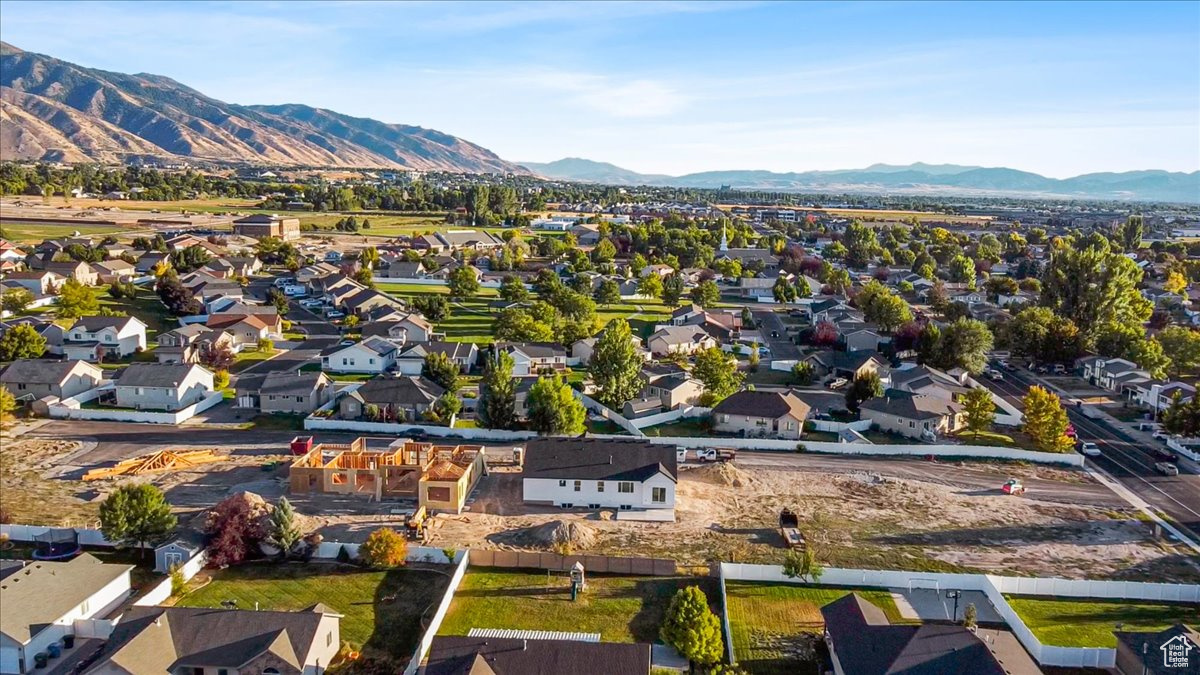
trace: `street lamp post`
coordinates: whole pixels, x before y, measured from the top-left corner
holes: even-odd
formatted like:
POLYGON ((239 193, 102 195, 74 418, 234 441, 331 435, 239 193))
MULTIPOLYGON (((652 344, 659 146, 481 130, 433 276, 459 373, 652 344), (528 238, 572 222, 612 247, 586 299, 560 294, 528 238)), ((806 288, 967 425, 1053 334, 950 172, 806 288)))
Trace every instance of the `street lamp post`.
POLYGON ((957 616, 959 599, 961 596, 961 591, 957 590, 948 590, 945 597, 954 599, 954 608, 952 617, 952 621, 956 623, 958 620, 957 616))

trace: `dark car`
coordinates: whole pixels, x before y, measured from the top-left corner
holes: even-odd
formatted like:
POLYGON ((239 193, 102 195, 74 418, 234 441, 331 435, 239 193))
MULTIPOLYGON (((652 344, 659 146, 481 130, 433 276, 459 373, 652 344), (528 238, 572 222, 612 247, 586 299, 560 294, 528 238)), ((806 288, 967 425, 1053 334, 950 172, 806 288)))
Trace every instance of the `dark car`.
POLYGON ((772 332, 771 330, 770 336, 773 338, 779 338, 779 333, 777 330, 773 330, 772 332))
POLYGON ((1157 462, 1165 462, 1178 463, 1179 457, 1171 450, 1164 448, 1152 448, 1151 452, 1157 462))

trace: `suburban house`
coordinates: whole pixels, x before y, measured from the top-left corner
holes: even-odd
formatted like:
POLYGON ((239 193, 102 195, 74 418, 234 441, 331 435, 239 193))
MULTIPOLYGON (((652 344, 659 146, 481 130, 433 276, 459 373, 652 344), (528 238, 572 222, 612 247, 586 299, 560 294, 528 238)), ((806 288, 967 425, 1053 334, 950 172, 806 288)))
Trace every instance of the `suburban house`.
POLYGON ((156 410, 177 411, 202 401, 214 390, 213 373, 196 364, 166 364, 137 362, 129 365, 115 379, 115 399, 118 406, 127 408, 156 410))
POLYGON ((882 397, 872 398, 860 404, 860 417, 865 420, 871 420, 880 430, 919 440, 935 440, 938 435, 952 433, 963 427, 963 405, 937 396, 918 394, 888 388, 882 397))
POLYGON ((311 265, 306 266, 296 271, 295 276, 296 280, 299 284, 308 285, 313 281, 322 277, 338 274, 340 270, 337 266, 324 262, 318 262, 311 265))
POLYGON ((382 373, 393 366, 400 347, 394 343, 382 338, 367 338, 360 342, 348 345, 337 344, 322 351, 320 355, 322 369, 330 372, 347 373, 382 373))
POLYGON ((882 380, 888 372, 888 364, 879 354, 873 351, 844 352, 840 351, 827 350, 814 353, 805 357, 804 361, 813 365, 814 371, 819 378, 844 378, 849 380, 873 372, 879 374, 882 380))
POLYGON ((513 376, 520 377, 539 374, 547 370, 558 372, 567 369, 567 355, 565 350, 562 346, 555 343, 522 343, 500 342, 495 345, 496 350, 507 353, 513 360, 513 376))
POLYGON ((77 321, 66 331, 63 344, 64 355, 69 359, 80 359, 90 361, 97 361, 103 358, 125 358, 146 348, 146 324, 135 317, 107 317, 98 315, 83 317, 77 321))
POLYGON ((970 391, 972 387, 968 383, 968 373, 962 372, 957 376, 926 366, 922 365, 903 369, 890 370, 890 382, 893 389, 955 401, 970 391))
MULTIPOLYGON (((571 358, 577 361, 578 364, 585 366, 589 364, 599 336, 595 336, 581 340, 573 344, 571 350, 571 358)), ((644 348, 642 339, 633 334, 631 341, 644 360, 649 361, 652 357, 649 351, 644 348)))
POLYGON ((691 325, 681 325, 679 326, 664 326, 655 331, 647 340, 647 345, 654 356, 666 356, 674 354, 692 355, 697 352, 717 346, 717 342, 709 333, 697 326, 691 325))
POLYGON ((387 265, 386 272, 383 276, 390 278, 411 279, 418 279, 427 277, 424 268, 423 263, 419 261, 412 262, 400 259, 398 259, 387 265))
POLYGON ((124 614, 94 664, 84 672, 90 675, 126 675, 132 673, 171 673, 176 674, 227 673, 287 675, 318 675, 326 670, 340 648, 340 615, 319 603, 299 611, 262 611, 247 609, 226 609, 136 606, 124 614))
POLYGON ((640 397, 644 399, 655 399, 659 401, 661 406, 667 410, 672 410, 684 405, 697 405, 703 390, 703 383, 689 376, 685 372, 676 374, 652 374, 648 377, 647 382, 640 393, 640 397))
POLYGON ((479 352, 477 345, 467 342, 451 342, 437 341, 406 345, 396 358, 397 372, 406 375, 420 375, 426 358, 430 353, 443 353, 454 363, 458 365, 462 373, 467 373, 473 370, 478 360, 479 352))
POLYGON ((323 372, 287 371, 273 371, 264 375, 243 375, 237 380, 236 393, 237 407, 256 409, 263 413, 296 413, 307 414, 331 401, 335 390, 332 379, 323 372))
POLYGON ((49 262, 45 264, 43 269, 47 271, 53 272, 67 279, 73 279, 82 284, 88 286, 98 285, 100 279, 89 263, 81 262, 71 261, 69 262, 49 262))
POLYGON ((362 337, 382 337, 401 344, 413 342, 428 342, 433 339, 434 327, 423 315, 415 313, 400 313, 361 326, 362 337))
POLYGON ((198 361, 203 351, 214 346, 226 345, 235 353, 242 346, 235 344, 233 337, 228 331, 210 328, 202 324, 189 324, 160 334, 157 339, 158 345, 154 353, 160 363, 194 363, 198 361))
POLYGON ((376 290, 364 288, 351 295, 341 298, 337 307, 348 315, 357 315, 361 317, 365 316, 372 311, 382 307, 399 307, 400 303, 391 297, 376 290))
POLYGON ((603 642, 589 642, 564 639, 540 639, 453 636, 438 636, 433 639, 424 675, 609 675, 616 672, 625 675, 648 675, 651 671, 651 645, 643 643, 630 644, 603 642))
POLYGON ((281 335, 282 331, 282 321, 278 314, 274 312, 274 307, 271 312, 258 312, 248 313, 238 309, 210 314, 206 323, 208 328, 223 330, 231 335, 235 346, 239 348, 257 346, 259 340, 281 335))
POLYGON ((1173 381, 1168 383, 1155 383, 1148 387, 1145 393, 1137 399, 1138 403, 1161 412, 1169 408, 1174 401, 1177 394, 1181 402, 1187 402, 1196 394, 1196 388, 1184 382, 1173 381))
POLYGON ((135 268, 138 274, 144 275, 153 273, 155 267, 161 263, 165 263, 167 267, 171 267, 170 254, 164 252, 154 251, 147 251, 138 256, 135 268))
POLYGON ((713 408, 712 416, 715 430, 719 432, 739 434, 745 436, 770 436, 786 439, 800 439, 803 433, 805 420, 809 417, 811 407, 791 393, 743 390, 735 393, 724 399, 713 408))
POLYGON ((45 652, 50 645, 59 642, 65 634, 75 635, 74 622, 81 619, 103 618, 121 606, 130 597, 132 565, 105 564, 90 554, 84 553, 67 562, 33 561, 0 579, 0 604, 4 609, 0 626, 0 673, 29 673, 35 670, 34 655, 45 652))
POLYGON ((993 675, 1024 674, 1041 672, 1025 652, 1007 658, 1018 658, 1016 662, 1002 666, 987 644, 972 631, 962 626, 926 623, 917 625, 892 625, 882 610, 856 593, 850 593, 822 607, 821 612, 825 625, 824 635, 835 675, 945 675, 952 674, 993 675))
POLYGON ((587 438, 538 438, 530 441, 526 446, 522 481, 523 499, 526 503, 545 504, 568 508, 574 507, 594 509, 609 508, 622 510, 647 509, 674 511, 677 476, 677 459, 674 447, 635 440, 614 440, 587 438))
POLYGON ((96 274, 100 283, 109 284, 116 282, 125 282, 130 280, 137 276, 137 273, 135 265, 118 258, 92 263, 92 269, 96 274))
POLYGON ((97 387, 104 378, 104 370, 90 363, 79 360, 58 361, 35 359, 23 359, 12 362, 0 372, 0 383, 19 400, 24 400, 28 397, 34 400, 47 396, 52 396, 62 399, 74 396, 97 387))
POLYGON ((368 405, 374 405, 390 419, 398 419, 401 413, 404 420, 415 420, 431 408, 436 399, 444 393, 444 389, 435 383, 420 377, 402 376, 400 377, 377 377, 364 383, 356 389, 341 397, 338 403, 339 416, 343 419, 354 420, 362 419, 368 405))
POLYGON ((1137 392, 1133 390, 1134 386, 1141 384, 1149 385, 1153 380, 1150 374, 1134 363, 1125 359, 1095 356, 1083 359, 1079 362, 1082 372, 1082 376, 1090 383, 1128 398, 1136 397, 1137 392))
POLYGON ((28 290, 36 296, 46 295, 51 293, 65 282, 66 278, 56 272, 45 270, 29 270, 13 272, 6 275, 4 280, 7 286, 17 285, 28 290))
POLYGON ((836 325, 840 341, 848 352, 863 351, 878 351, 880 345, 890 342, 890 338, 884 337, 877 328, 869 324, 863 323, 852 324, 844 323, 836 325))
POLYGON ((1115 670, 1120 675, 1180 675, 1200 671, 1196 664, 1200 661, 1200 631, 1181 622, 1164 630, 1151 632, 1113 631, 1117 640, 1115 670))
POLYGON ((300 221, 297 217, 260 214, 253 214, 233 221, 232 229, 235 235, 244 236, 256 239, 272 237, 288 240, 298 238, 300 234, 300 221))

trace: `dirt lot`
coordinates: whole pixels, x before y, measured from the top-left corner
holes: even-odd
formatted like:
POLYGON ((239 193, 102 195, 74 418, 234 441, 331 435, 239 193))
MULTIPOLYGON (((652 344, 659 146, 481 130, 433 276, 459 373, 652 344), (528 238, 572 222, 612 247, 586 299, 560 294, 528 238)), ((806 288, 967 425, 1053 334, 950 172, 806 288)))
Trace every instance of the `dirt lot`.
POLYGON ((433 530, 435 545, 505 549, 537 547, 538 536, 554 528, 532 529, 557 521, 586 526, 572 539, 574 551, 664 557, 697 564, 718 560, 777 563, 784 555, 776 518, 783 505, 799 512, 804 530, 826 565, 959 571, 966 570, 1082 577, 1200 579, 1200 570, 1181 553, 1151 540, 1149 528, 1129 512, 1056 504, 914 480, 889 478, 867 473, 837 474, 737 468, 729 464, 682 470, 677 495, 677 523, 645 523, 611 520, 612 512, 584 513, 521 505, 519 474, 494 474, 478 487, 472 514, 438 516, 433 530))

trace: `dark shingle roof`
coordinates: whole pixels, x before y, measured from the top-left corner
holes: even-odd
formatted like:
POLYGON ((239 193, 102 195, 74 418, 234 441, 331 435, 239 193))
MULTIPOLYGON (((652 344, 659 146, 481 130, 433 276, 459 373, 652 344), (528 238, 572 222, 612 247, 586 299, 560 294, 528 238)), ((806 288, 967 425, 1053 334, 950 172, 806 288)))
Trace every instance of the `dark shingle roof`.
POLYGON ((566 353, 565 349, 560 345, 555 343, 524 343, 502 342, 497 344, 497 350, 504 351, 510 353, 515 351, 519 351, 532 358, 542 358, 565 357, 566 353))
POLYGON ((671 446, 638 441, 584 438, 533 439, 526 446, 524 478, 615 480, 643 481, 658 473, 664 473, 674 480, 678 477, 675 449, 671 446))
POLYGON ((860 405, 860 409, 893 415, 907 419, 919 420, 939 418, 943 416, 959 412, 963 409, 960 404, 937 397, 925 395, 918 395, 894 389, 885 390, 883 397, 869 399, 860 405))
POLYGON ((118 386, 169 387, 177 387, 190 374, 193 369, 200 369, 198 365, 185 363, 169 364, 135 362, 126 367, 115 379, 118 386))
POLYGON ((1004 675, 1005 671, 984 643, 967 629, 959 626, 926 624, 918 626, 904 625, 890 625, 883 611, 854 592, 821 607, 827 633, 844 671, 861 675, 1004 675))
POLYGON ((432 404, 445 390, 437 384, 423 378, 422 377, 377 377, 366 382, 351 394, 365 403, 411 405, 423 405, 432 404))
POLYGON ((802 420, 806 419, 811 409, 809 405, 790 393, 746 390, 734 393, 719 403, 712 411, 716 414, 726 414, 757 417, 763 417, 775 419, 790 413, 798 419, 802 420))
POLYGON ((425 671, 426 675, 608 675, 615 672, 624 675, 644 675, 650 672, 651 650, 648 644, 593 643, 565 640, 546 640, 452 636, 434 637, 425 671))
MULTIPOLYGON (((11 383, 42 384, 59 384, 71 373, 80 362, 76 360, 62 361, 55 361, 40 359, 22 359, 12 363, 0 371, 0 382, 11 383)), ((87 364, 87 368, 99 376, 101 375, 97 366, 87 364)))

